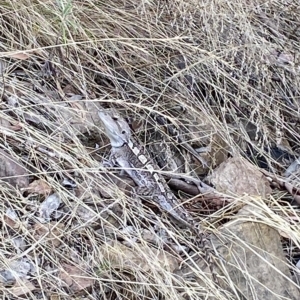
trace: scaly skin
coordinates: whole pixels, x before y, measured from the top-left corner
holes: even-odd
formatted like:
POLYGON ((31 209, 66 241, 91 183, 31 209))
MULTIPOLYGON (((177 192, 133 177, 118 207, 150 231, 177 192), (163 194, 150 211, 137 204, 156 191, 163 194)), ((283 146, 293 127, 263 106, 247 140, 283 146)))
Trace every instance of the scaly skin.
POLYGON ((156 172, 158 167, 151 158, 144 148, 140 146, 138 142, 132 137, 129 125, 127 123, 115 110, 99 110, 99 116, 104 126, 106 133, 110 140, 112 146, 111 153, 111 161, 120 166, 132 179, 136 184, 141 195, 142 196, 150 197, 156 203, 165 211, 169 213, 174 218, 185 226, 190 228, 198 234, 199 232, 194 225, 192 217, 189 214, 182 206, 180 206, 177 199, 172 192, 166 182, 163 176, 156 172))

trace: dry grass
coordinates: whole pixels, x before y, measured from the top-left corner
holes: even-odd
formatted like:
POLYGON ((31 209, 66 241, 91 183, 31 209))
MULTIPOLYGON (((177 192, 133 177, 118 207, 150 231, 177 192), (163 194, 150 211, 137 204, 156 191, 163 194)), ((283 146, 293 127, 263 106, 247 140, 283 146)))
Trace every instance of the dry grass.
MULTIPOLYGON (((73 287, 63 284, 60 271, 69 265, 85 271, 78 276, 94 280, 94 285, 88 287, 89 299, 197 299, 210 296, 219 299, 235 299, 235 295, 216 289, 204 271, 186 254, 186 263, 192 264, 194 279, 177 276, 162 266, 162 260, 142 235, 142 228, 148 228, 154 235, 153 224, 157 223, 168 231, 172 229, 174 244, 184 241, 192 245, 184 231, 177 230, 165 217, 163 221, 149 208, 140 205, 120 191, 110 178, 102 176, 105 171, 100 165, 102 158, 88 143, 98 143, 102 154, 107 154, 95 113, 98 105, 118 107, 128 116, 148 118, 151 112, 160 113, 187 130, 200 111, 207 117, 213 132, 217 132, 228 145, 228 153, 232 155, 243 154, 245 143, 262 156, 270 166, 279 166, 270 156, 270 148, 277 146, 299 154, 300 67, 299 62, 300 23, 298 1, 198 1, 194 0, 156 1, 70 1, 21 1, 1 1, 1 36, 2 99, 0 115, 1 123, 1 148, 25 165, 31 175, 30 180, 43 179, 59 195, 64 204, 63 215, 50 223, 42 233, 36 233, 38 206, 45 198, 13 192, 5 187, 1 188, 2 202, 1 209, 2 223, 0 261, 3 266, 18 258, 27 257, 37 269, 31 279, 40 289, 14 299, 50 299, 51 295, 59 295, 61 299, 78 299, 72 292, 73 287), (5 225, 5 214, 9 206, 19 213, 20 226, 13 229, 5 225), (259 143, 245 135, 246 120, 251 121, 259 132, 259 143), (61 185, 63 178, 71 178, 77 185, 76 191, 61 185), (131 246, 132 254, 113 244, 117 239, 131 246), (25 241, 26 246, 20 249, 14 246, 13 239, 19 237, 25 241), (183 107, 191 118, 181 117, 174 107, 183 107), (108 195, 106 200, 98 194, 104 189, 108 195), (118 228, 117 224, 127 224, 126 230, 118 228), (10 126, 21 125, 21 130, 16 130, 10 126), (76 100, 73 95, 80 95, 82 100, 76 100)), ((294 243, 299 245, 300 235, 288 226, 287 215, 299 216, 299 207, 269 205, 275 219, 265 220, 267 224, 285 231, 294 243)), ((235 208, 232 204, 231 209, 216 211, 211 220, 229 219, 235 208)), ((155 247, 159 251, 163 250, 164 240, 159 238, 155 247)), ((4 287, 1 293, 10 297, 9 287, 4 287)))

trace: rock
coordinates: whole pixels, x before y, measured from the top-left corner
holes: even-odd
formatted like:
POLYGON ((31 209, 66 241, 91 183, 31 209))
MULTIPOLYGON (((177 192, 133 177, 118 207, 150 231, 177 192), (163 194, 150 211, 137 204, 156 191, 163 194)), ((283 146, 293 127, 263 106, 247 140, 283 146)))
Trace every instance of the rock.
POLYGON ((292 278, 282 247, 279 233, 274 229, 266 224, 263 220, 267 218, 261 210, 248 205, 241 209, 237 215, 237 219, 228 223, 221 228, 218 237, 212 236, 212 244, 216 247, 219 254, 225 261, 218 261, 219 265, 215 267, 219 278, 221 287, 231 293, 234 298, 239 297, 239 299, 258 299, 262 300, 279 299, 300 299, 299 288, 292 282, 292 278))
POLYGON ((230 158, 221 164, 217 169, 213 171, 212 175, 208 178, 218 191, 230 194, 236 196, 238 195, 241 196, 245 194, 252 195, 259 195, 265 197, 271 193, 271 189, 268 181, 262 173, 258 169, 245 159, 241 157, 233 157, 235 158, 230 158))

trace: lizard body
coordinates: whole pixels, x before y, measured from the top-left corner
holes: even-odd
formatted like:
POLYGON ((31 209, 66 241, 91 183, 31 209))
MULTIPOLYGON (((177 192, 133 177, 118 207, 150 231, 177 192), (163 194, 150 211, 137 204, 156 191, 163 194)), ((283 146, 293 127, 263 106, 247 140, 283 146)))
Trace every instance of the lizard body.
POLYGON ((112 162, 120 166, 132 179, 138 187, 138 191, 144 196, 149 197, 176 220, 186 226, 190 228, 198 234, 198 230, 194 224, 192 218, 189 214, 183 207, 178 205, 178 200, 172 192, 163 176, 157 173, 158 167, 151 158, 144 148, 132 137, 129 125, 120 115, 119 113, 114 110, 104 110, 99 111, 99 116, 104 126, 107 136, 109 137, 112 148, 110 158, 112 162))

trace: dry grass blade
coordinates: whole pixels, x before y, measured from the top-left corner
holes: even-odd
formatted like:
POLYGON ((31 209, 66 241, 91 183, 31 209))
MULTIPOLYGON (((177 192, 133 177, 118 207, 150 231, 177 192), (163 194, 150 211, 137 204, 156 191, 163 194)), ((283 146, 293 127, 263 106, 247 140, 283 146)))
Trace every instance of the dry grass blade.
MULTIPOLYGON (((182 130, 185 141, 195 148, 213 149, 206 158, 211 170, 205 169, 191 159, 185 159, 185 151, 170 138, 169 143, 170 149, 187 162, 182 168, 193 176, 206 174, 230 156, 242 155, 254 163, 276 172, 283 172, 295 155, 299 154, 300 66, 300 15, 297 1, 200 1, 196 0, 152 1, 86 1, 64 0, 52 1, 6 0, 0 4, 0 67, 1 81, 0 126, 1 152, 5 153, 13 163, 26 171, 26 185, 22 190, 10 183, 21 174, 6 173, 9 180, 1 180, 0 192, 1 198, 0 270, 1 296, 13 299, 75 299, 80 295, 89 299, 235 299, 240 295, 229 274, 222 276, 228 287, 217 288, 206 267, 195 262, 195 246, 191 241, 189 231, 178 228, 155 207, 141 202, 130 196, 130 183, 102 165, 102 161, 108 157, 109 145, 101 131, 97 110, 100 106, 117 108, 127 117, 144 121, 135 133, 147 147, 154 147, 169 134, 154 122, 153 113, 164 117, 168 123, 182 130), (50 222, 42 223, 39 214, 41 204, 49 196, 56 193, 62 203, 49 215, 50 222), (7 279, 2 275, 23 259, 32 267, 21 276, 16 271, 7 279)), ((290 260, 299 256, 299 206, 289 204, 291 199, 277 191, 273 193, 274 201, 261 200, 262 222, 279 231, 285 239, 286 252, 290 260)), ((185 203, 197 220, 207 217, 202 223, 208 227, 209 222, 219 225, 234 217, 241 204, 246 205, 253 202, 238 197, 227 206, 219 209, 203 208, 201 200, 197 197, 185 203)), ((252 290, 253 298, 262 299, 256 292, 252 290)), ((300 273, 292 266, 293 274, 300 273)))

